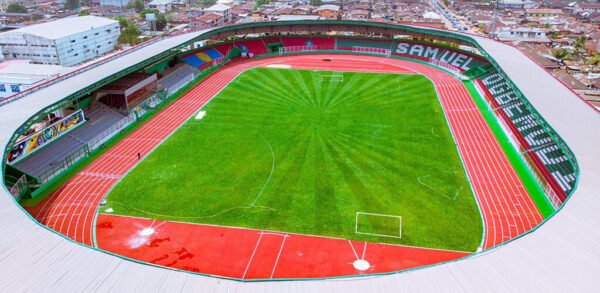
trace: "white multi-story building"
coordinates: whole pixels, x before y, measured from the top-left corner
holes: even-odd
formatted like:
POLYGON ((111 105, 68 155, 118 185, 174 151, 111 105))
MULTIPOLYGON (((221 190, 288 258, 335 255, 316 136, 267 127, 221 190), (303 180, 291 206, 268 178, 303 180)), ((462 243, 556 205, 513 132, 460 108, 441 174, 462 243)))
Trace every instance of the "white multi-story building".
POLYGON ((496 3, 497 8, 504 9, 528 9, 535 8, 540 5, 537 2, 528 0, 497 0, 496 3))
POLYGON ((501 41, 518 41, 538 43, 550 43, 550 39, 549 39, 546 31, 542 29, 538 28, 522 27, 503 27, 496 29, 495 34, 501 41))
POLYGON ((224 22, 228 22, 232 20, 231 9, 232 8, 228 6, 223 4, 219 4, 217 3, 205 9, 204 10, 205 13, 209 13, 212 12, 217 13, 223 16, 224 20, 224 22))
POLYGON ((34 86, 72 70, 72 69, 57 65, 32 64, 27 60, 13 60, 0 63, 0 99, 6 97, 10 96, 34 86))
POLYGON ((113 50, 120 35, 120 29, 118 21, 94 16, 84 16, 66 18, 50 22, 30 26, 0 34, 0 45, 3 56, 5 60, 18 59, 30 60, 35 63, 46 64, 56 64, 64 66, 72 66, 95 58, 113 50))
POLYGON ((596 13, 600 13, 600 3, 596 2, 589 2, 591 3, 583 2, 576 2, 573 6, 573 13, 576 14, 581 14, 587 12, 591 14, 596 13))

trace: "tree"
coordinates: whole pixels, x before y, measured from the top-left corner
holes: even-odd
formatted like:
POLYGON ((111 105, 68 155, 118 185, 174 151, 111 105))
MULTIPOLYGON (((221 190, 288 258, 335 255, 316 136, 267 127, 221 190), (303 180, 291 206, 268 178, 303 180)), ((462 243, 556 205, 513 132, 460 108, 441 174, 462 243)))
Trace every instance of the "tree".
POLYGON ((256 7, 259 7, 265 4, 268 4, 272 1, 268 0, 257 0, 256 3, 256 7))
POLYGON ((85 16, 90 15, 90 11, 87 9, 83 10, 82 9, 79 13, 79 16, 85 16))
POLYGON ((20 3, 12 2, 14 3, 10 3, 7 7, 6 12, 11 13, 27 13, 27 9, 22 5, 20 3))
POLYGON ((124 16, 118 16, 117 19, 121 28, 122 31, 126 30, 128 27, 128 21, 126 17, 124 16))
POLYGON ((574 49, 576 55, 580 55, 584 50, 585 48, 585 44, 587 40, 587 36, 583 35, 577 37, 573 45, 574 49))
POLYGON ((600 65, 600 53, 595 53, 597 54, 593 56, 593 57, 589 59, 589 63, 592 65, 600 65))
POLYGON ((128 2, 127 6, 127 9, 135 9, 136 13, 139 13, 143 11, 144 9, 144 2, 141 0, 136 0, 128 2))
POLYGON ((119 35, 118 43, 121 44, 130 44, 134 45, 142 41, 140 39, 139 37, 141 33, 139 29, 135 23, 127 23, 127 27, 122 27, 122 31, 120 37, 119 35))
POLYGON ((158 14, 156 18, 156 30, 158 31, 162 31, 167 25, 167 20, 164 14, 158 14))
POLYGON ((79 0, 66 0, 65 5, 65 9, 70 10, 75 10, 79 7, 80 3, 79 0))
POLYGON ((159 11, 155 9, 145 9, 140 12, 140 16, 143 20, 144 18, 145 20, 146 14, 153 14, 158 15, 159 13, 159 11))
POLYGON ((209 7, 215 4, 216 2, 216 0, 201 0, 201 3, 203 7, 209 7))
POLYGON ((135 23, 129 23, 125 31, 126 34, 132 35, 139 36, 141 32, 135 23))
POLYGON ((144 10, 144 4, 143 0, 135 0, 134 4, 135 10, 138 14, 139 13, 144 10))
POLYGON ((552 51, 552 55, 556 58, 560 60, 565 60, 570 59, 570 55, 568 50, 565 48, 560 48, 552 51))

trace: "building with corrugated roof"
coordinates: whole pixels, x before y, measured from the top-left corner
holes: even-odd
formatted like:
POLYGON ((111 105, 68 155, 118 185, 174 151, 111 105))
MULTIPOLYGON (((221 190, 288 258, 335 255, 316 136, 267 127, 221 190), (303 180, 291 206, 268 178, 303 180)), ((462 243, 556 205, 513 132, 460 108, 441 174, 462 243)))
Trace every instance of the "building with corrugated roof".
POLYGON ((10 96, 37 85, 45 81, 70 71, 71 69, 56 65, 31 64, 29 60, 10 60, 0 64, 0 98, 2 98, 10 96))
POLYGON ((84 16, 82 17, 72 17, 30 26, 0 34, 0 44, 3 56, 6 60, 17 59, 23 59, 30 60, 35 63, 46 64, 56 64, 66 66, 73 66, 95 58, 113 50, 120 35, 120 27, 118 21, 94 16, 84 16))

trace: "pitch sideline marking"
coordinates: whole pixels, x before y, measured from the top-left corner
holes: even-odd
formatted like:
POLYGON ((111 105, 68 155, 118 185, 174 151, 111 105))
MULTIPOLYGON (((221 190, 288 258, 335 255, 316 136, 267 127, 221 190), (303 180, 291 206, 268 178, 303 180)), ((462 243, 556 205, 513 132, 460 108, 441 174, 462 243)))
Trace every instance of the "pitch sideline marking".
POLYGON ((204 216, 178 216, 162 214, 155 213, 148 211, 143 210, 118 202, 111 202, 114 204, 122 206, 148 215, 164 217, 170 218, 185 219, 195 219, 212 218, 236 209, 241 209, 260 208, 266 210, 270 210, 274 211, 277 210, 270 207, 262 206, 256 206, 252 207, 244 206, 230 208, 217 213, 212 215, 204 216))
POLYGON ((433 175, 429 174, 427 175, 417 177, 417 181, 422 185, 430 189, 436 193, 448 199, 455 200, 458 196, 463 187, 462 186, 457 189, 454 195, 455 196, 450 196, 437 190, 431 186, 421 180, 427 177, 431 177, 433 175))

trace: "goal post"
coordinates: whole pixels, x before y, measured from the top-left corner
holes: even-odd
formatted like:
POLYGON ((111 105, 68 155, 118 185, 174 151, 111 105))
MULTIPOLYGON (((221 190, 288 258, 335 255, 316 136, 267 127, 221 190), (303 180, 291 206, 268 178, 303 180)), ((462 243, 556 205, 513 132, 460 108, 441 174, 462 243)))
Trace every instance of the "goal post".
POLYGON ((331 74, 327 75, 321 75, 321 83, 326 82, 338 82, 343 83, 343 75, 337 74, 331 74))
POLYGON ((369 47, 353 46, 352 48, 352 52, 359 53, 367 53, 372 54, 383 55, 389 57, 391 56, 391 51, 392 50, 388 49, 373 47, 369 47))
POLYGON ((356 212, 355 219, 355 233, 359 234, 384 237, 397 238, 402 238, 402 217, 398 215, 394 215, 362 212, 356 212))

